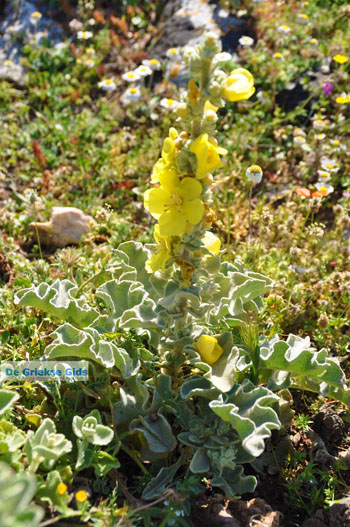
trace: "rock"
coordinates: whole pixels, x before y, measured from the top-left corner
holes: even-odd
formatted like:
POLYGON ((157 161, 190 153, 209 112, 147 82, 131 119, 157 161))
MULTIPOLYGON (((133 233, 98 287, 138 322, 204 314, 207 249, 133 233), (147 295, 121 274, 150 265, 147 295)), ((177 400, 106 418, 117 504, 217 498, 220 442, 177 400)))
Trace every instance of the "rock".
POLYGON ((84 214, 81 210, 71 207, 53 207, 50 221, 46 222, 41 222, 31 223, 30 228, 35 235, 37 231, 42 244, 56 247, 63 247, 70 244, 79 244, 81 236, 89 232, 91 224, 93 223, 93 218, 84 214))
POLYGON ((209 496, 203 494, 198 496, 191 510, 191 520, 196 527, 280 527, 280 517, 281 515, 279 511, 274 511, 264 500, 257 498, 247 501, 239 500, 233 501, 227 500, 222 494, 216 494, 209 496))
POLYGON ((347 497, 340 500, 336 503, 332 505, 329 509, 325 510, 319 510, 316 512, 315 516, 307 520, 303 523, 302 527, 350 527, 350 498, 347 497))
POLYGON ((337 414, 332 406, 323 406, 315 417, 314 420, 313 429, 327 442, 338 442, 342 440, 346 432, 346 426, 344 422, 338 414, 337 414))
POLYGON ((213 31, 220 34, 224 50, 231 52, 237 51, 239 37, 245 35, 249 35, 251 31, 248 26, 249 22, 244 18, 238 18, 217 7, 217 5, 206 0, 169 0, 166 5, 162 14, 162 23, 160 36, 156 41, 151 44, 150 56, 160 59, 164 58, 168 49, 173 47, 194 46, 200 41, 201 35, 204 31, 213 31))
POLYGON ((30 36, 34 37, 36 42, 40 42, 43 38, 47 38, 52 44, 58 44, 63 38, 63 32, 61 28, 42 12, 41 7, 37 6, 34 0, 31 1, 27 0, 18 1, 11 0, 4 12, 5 19, 0 24, 0 78, 7 78, 21 84, 23 83, 24 68, 20 63, 21 54, 20 52, 22 43, 21 40, 22 34, 27 40, 30 36), (39 11, 42 15, 41 19, 38 21, 35 36, 33 30, 33 25, 30 21, 31 16, 35 11, 39 11), (5 64, 6 61, 10 61, 14 64, 5 64))

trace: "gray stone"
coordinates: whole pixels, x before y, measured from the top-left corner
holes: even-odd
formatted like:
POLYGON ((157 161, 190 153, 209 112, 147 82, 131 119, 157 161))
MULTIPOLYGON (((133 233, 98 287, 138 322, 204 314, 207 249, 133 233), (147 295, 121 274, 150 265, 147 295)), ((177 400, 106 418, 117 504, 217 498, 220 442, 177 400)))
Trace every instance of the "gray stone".
POLYGON ((16 7, 14 0, 11 0, 4 13, 4 19, 0 24, 0 78, 7 78, 22 85, 25 71, 20 62, 21 56, 22 39, 28 42, 30 38, 35 42, 39 42, 46 37, 52 44, 58 44, 64 37, 63 30, 40 10, 35 0, 18 0, 18 10, 16 7), (41 12, 42 18, 38 21, 35 33, 33 24, 30 21, 32 14, 36 11, 41 12), (14 64, 7 66, 4 62, 8 60, 14 64))

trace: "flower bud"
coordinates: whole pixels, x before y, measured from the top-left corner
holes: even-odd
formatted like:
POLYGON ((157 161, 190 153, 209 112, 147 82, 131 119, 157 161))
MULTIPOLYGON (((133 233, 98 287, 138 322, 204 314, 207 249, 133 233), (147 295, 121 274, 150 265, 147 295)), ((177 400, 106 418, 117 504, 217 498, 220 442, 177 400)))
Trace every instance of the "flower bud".
POLYGON ((207 335, 202 335, 195 344, 197 350, 201 356, 204 361, 211 365, 215 363, 219 359, 223 352, 223 350, 215 337, 207 335))

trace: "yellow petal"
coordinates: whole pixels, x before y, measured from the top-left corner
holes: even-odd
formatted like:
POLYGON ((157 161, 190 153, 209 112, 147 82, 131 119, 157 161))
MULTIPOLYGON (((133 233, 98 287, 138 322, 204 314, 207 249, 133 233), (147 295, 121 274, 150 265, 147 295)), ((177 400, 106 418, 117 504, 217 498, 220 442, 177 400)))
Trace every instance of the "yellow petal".
POLYGON ((221 246, 221 242, 219 238, 209 231, 207 231, 201 239, 202 243, 215 257, 218 253, 219 254, 221 246))
POLYGON ((194 178, 186 177, 181 181, 179 194, 187 201, 188 200, 192 200, 199 197, 201 195, 202 191, 202 186, 200 182, 194 178))
POLYGON ((172 170, 167 169, 159 173, 159 182, 163 190, 164 189, 170 196, 178 191, 179 183, 179 178, 176 173, 172 170))
POLYGON ((199 353, 204 361, 211 365, 215 363, 219 359, 223 352, 223 350, 219 344, 216 338, 211 336, 206 335, 202 335, 195 344, 196 349, 199 353))
POLYGON ((197 199, 183 203, 182 209, 187 220, 193 225, 197 225, 201 220, 203 216, 204 212, 204 207, 203 203, 200 199, 197 199))
POLYGON ((183 234, 185 232, 186 220, 185 216, 176 210, 177 209, 172 208, 167 212, 159 217, 159 227, 161 235, 170 236, 174 236, 183 234))
POLYGON ((153 189, 150 189, 145 192, 144 199, 144 205, 147 210, 152 214, 161 214, 165 212, 167 204, 169 203, 170 197, 166 191, 161 188, 157 188, 153 189))
POLYGON ((153 273, 159 270, 164 270, 165 268, 166 263, 169 257, 169 251, 163 249, 158 251, 154 254, 146 261, 145 266, 147 272, 152 273, 153 273))

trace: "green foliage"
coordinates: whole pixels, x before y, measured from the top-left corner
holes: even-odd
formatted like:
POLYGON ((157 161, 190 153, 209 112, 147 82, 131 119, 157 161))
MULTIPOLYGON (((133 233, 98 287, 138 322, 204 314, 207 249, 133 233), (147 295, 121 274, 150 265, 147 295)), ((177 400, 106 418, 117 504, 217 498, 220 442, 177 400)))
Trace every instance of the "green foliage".
POLYGON ((17 474, 12 471, 7 464, 0 462, 0 493, 1 497, 0 504, 0 523, 2 527, 38 527, 39 524, 45 512, 40 507, 31 504, 36 488, 36 481, 34 476, 22 472, 17 474))
POLYGON ((19 397, 19 394, 15 392, 7 391, 9 390, 0 389, 0 416, 7 412, 19 397))
POLYGON ((46 418, 42 422, 36 432, 28 431, 25 444, 24 445, 24 451, 28 458, 29 466, 28 471, 34 473, 35 473, 39 466, 48 471, 52 469, 59 458, 65 454, 70 452, 72 448, 72 443, 62 434, 57 434, 55 424, 50 418, 46 418))

